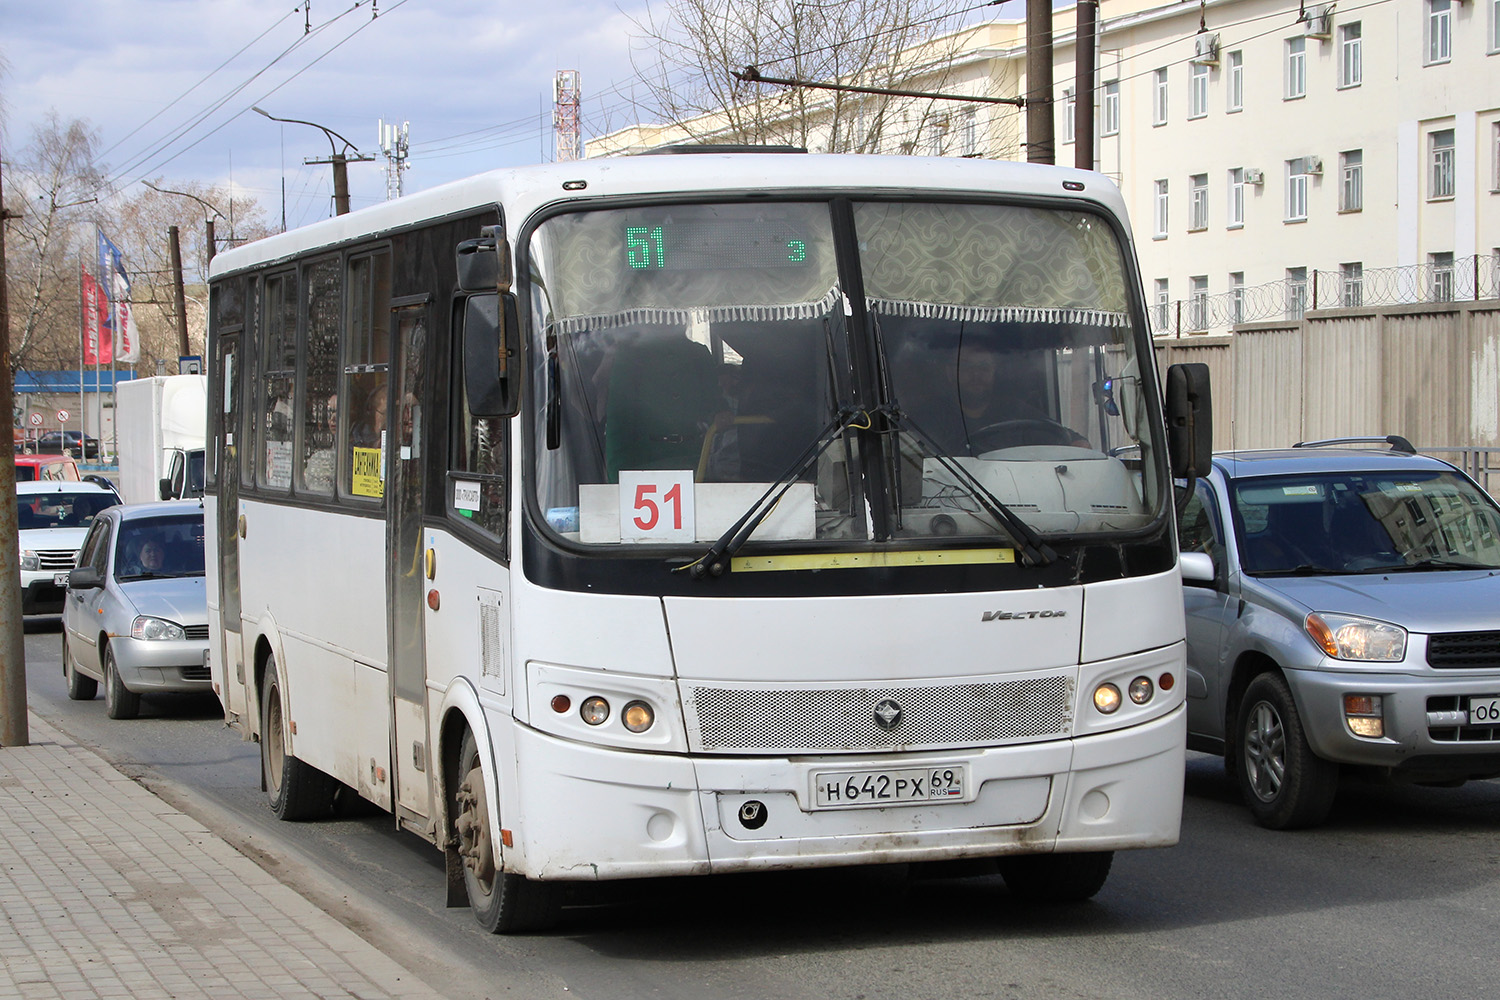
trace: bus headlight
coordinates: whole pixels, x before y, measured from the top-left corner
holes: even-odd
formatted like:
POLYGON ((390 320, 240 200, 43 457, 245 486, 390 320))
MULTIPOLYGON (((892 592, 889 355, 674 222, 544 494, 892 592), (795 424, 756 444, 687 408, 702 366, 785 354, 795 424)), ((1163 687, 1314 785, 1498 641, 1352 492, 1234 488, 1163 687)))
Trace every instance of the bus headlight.
POLYGON ((140 640, 157 641, 182 641, 186 639, 185 631, 177 624, 167 620, 149 616, 138 616, 133 621, 131 631, 132 638, 140 640))
POLYGON ((622 711, 622 721, 625 728, 632 733, 642 733, 651 728, 654 723, 654 711, 645 701, 636 700, 627 704, 622 711))
POLYGON ((1140 676, 1132 680, 1128 687, 1128 691, 1131 701, 1138 705, 1143 705, 1150 701, 1154 694, 1154 686, 1149 677, 1140 676))
POLYGON ((1106 682, 1095 688, 1093 695, 1093 700, 1096 710, 1107 715, 1112 714, 1120 708, 1122 703, 1122 697, 1120 689, 1112 683, 1106 682))
POLYGON ((602 725, 609 718, 610 708, 608 703, 604 698, 597 696, 592 696, 585 699, 580 706, 580 717, 588 724, 592 726, 602 725))

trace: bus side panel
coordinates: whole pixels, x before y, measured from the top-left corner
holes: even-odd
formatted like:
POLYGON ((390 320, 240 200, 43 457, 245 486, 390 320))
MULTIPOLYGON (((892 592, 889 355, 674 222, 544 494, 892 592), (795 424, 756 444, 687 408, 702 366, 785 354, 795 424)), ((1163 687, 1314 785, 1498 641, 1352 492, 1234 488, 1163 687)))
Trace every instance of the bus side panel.
POLYGON ((240 558, 247 670, 258 636, 275 632, 279 673, 287 691, 289 719, 296 727, 291 750, 298 758, 356 788, 373 801, 388 806, 390 799, 389 699, 386 678, 385 522, 378 518, 338 515, 246 500, 244 506, 246 531, 240 558), (294 572, 282 553, 299 553, 294 572), (371 760, 378 773, 372 783, 371 760))

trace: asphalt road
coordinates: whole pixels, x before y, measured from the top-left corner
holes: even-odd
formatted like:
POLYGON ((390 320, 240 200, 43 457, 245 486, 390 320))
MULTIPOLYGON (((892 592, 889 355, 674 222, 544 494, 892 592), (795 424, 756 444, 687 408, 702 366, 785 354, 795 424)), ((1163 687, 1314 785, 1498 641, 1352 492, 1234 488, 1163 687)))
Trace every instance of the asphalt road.
POLYGON ((224 727, 215 699, 143 699, 140 720, 109 721, 102 700, 69 702, 61 680, 59 623, 43 619, 26 625, 30 708, 210 826, 438 988, 455 997, 853 1000, 983 997, 1235 998, 1353 996, 1364 1000, 1487 996, 1500 992, 1500 903, 1500 781, 1439 790, 1347 780, 1329 823, 1314 831, 1275 833, 1257 828, 1237 801, 1218 759, 1190 754, 1182 842, 1173 849, 1118 854, 1109 882, 1095 900, 1076 906, 1037 908, 1011 898, 998 876, 874 869, 614 883, 576 890, 559 929, 544 936, 494 937, 481 933, 466 910, 444 908, 442 855, 374 810, 316 823, 281 824, 271 816, 259 787, 258 750, 224 727))

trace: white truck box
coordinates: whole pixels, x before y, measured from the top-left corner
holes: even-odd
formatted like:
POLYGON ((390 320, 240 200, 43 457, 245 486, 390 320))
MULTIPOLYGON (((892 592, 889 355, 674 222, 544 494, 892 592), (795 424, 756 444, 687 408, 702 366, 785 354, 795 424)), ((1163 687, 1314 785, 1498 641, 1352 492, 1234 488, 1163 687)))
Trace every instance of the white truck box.
POLYGON ((181 455, 185 459, 193 452, 203 452, 206 436, 206 375, 177 375, 142 378, 118 383, 116 387, 115 411, 118 452, 118 474, 121 493, 127 504, 160 500, 160 480, 170 476, 174 456, 181 455))

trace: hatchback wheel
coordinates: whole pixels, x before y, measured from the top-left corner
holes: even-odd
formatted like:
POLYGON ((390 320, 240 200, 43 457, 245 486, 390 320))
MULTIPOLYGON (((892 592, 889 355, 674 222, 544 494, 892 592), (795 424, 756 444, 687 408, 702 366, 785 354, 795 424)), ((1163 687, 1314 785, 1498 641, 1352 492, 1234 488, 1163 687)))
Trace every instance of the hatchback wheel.
POLYGON ((97 695, 97 683, 94 679, 81 675, 77 670, 72 661, 69 646, 65 632, 63 639, 62 657, 63 661, 63 670, 67 688, 67 694, 70 700, 91 700, 97 695))
POLYGON ((112 648, 106 647, 104 668, 105 678, 105 694, 107 714, 110 719, 135 719, 139 713, 140 695, 129 691, 124 685, 120 678, 112 648))
POLYGON ((1309 747, 1297 709, 1285 680, 1269 672, 1252 680, 1241 701, 1236 733, 1237 776, 1242 796, 1258 823, 1271 829, 1291 829, 1316 825, 1324 821, 1331 809, 1338 782, 1338 766, 1316 756, 1309 747))

